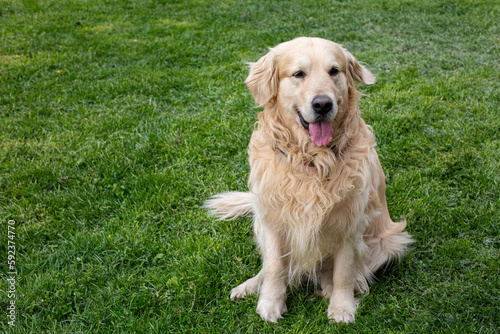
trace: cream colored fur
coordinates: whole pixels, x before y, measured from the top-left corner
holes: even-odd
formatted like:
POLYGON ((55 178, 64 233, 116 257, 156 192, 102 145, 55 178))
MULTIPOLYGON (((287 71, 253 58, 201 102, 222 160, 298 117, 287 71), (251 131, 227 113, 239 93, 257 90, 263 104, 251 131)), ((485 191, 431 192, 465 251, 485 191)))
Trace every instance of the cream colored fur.
POLYGON ((264 320, 275 323, 286 311, 286 285, 299 283, 304 276, 319 281, 322 295, 330 299, 327 316, 338 322, 354 322, 356 306, 354 291, 366 292, 374 272, 390 260, 401 257, 412 239, 404 230, 407 222, 393 223, 389 215, 385 195, 385 178, 376 152, 373 133, 360 116, 357 91, 353 80, 366 84, 374 83, 375 77, 347 51, 338 44, 319 38, 298 38, 273 48, 257 62, 250 65, 250 73, 246 82, 258 104, 264 106, 249 145, 249 159, 251 170, 249 181, 250 191, 245 193, 231 192, 220 194, 207 201, 205 205, 212 213, 222 219, 229 219, 248 214, 253 214, 255 239, 262 256, 263 266, 258 274, 232 290, 230 298, 242 298, 249 294, 260 292, 257 311, 264 320), (299 120, 298 110, 307 122, 313 122, 315 115, 310 103, 318 95, 329 96, 334 102, 331 118, 333 137, 329 145, 318 147, 313 143, 299 120), (331 67, 339 68, 339 73, 331 76, 331 67), (293 75, 300 69, 305 75, 300 78, 293 75), (337 155, 330 149, 334 144, 338 149, 337 155), (312 161, 315 167, 307 166, 312 161))

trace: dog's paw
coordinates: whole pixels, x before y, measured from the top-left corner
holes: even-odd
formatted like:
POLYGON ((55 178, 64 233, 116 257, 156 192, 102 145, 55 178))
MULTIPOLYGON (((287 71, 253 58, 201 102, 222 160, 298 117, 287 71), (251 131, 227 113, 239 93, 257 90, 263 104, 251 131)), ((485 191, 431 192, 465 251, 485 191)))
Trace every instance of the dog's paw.
POLYGON ((251 294, 255 293, 257 291, 248 291, 246 285, 245 287, 243 283, 235 288, 234 287, 231 291, 230 297, 232 300, 243 299, 248 295, 251 294))
POLYGON ((232 289, 230 295, 230 299, 234 300, 243 299, 245 298, 247 294, 246 290, 240 288, 240 286, 237 287, 232 289))
POLYGON ((234 287, 231 291, 230 298, 234 300, 237 299, 243 299, 248 295, 256 293, 258 289, 258 277, 256 276, 246 281, 235 288, 234 287))
POLYGON ((327 313, 328 318, 336 322, 349 323, 354 322, 355 318, 356 308, 356 304, 353 302, 345 302, 337 303, 333 302, 335 303, 330 303, 327 313))
POLYGON ((325 298, 329 300, 331 298, 333 287, 332 285, 328 285, 326 286, 320 290, 317 290, 316 293, 319 296, 325 298))
POLYGON ((261 316, 261 318, 267 322, 276 322, 280 319, 284 317, 281 316, 288 311, 284 302, 273 301, 266 299, 261 298, 258 303, 257 309, 257 313, 261 316))

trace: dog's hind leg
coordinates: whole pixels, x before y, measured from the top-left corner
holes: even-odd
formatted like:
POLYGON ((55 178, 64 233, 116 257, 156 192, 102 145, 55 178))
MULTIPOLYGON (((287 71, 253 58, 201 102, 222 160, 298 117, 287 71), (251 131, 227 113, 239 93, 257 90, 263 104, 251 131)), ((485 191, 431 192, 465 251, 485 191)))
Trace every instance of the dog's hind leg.
POLYGON ((249 279, 243 283, 236 287, 231 290, 231 293, 230 298, 234 300, 235 299, 242 299, 246 297, 248 295, 256 293, 258 290, 260 273, 255 276, 249 279))
POLYGON ((366 266, 370 273, 374 273, 381 267, 392 260, 401 258, 404 254, 408 247, 413 241, 412 237, 404 230, 406 226, 406 221, 395 223, 390 219, 389 214, 385 206, 383 213, 375 219, 374 224, 375 228, 365 235, 365 242, 368 248, 365 259, 366 266))
MULTIPOLYGON (((327 268, 322 268, 320 272, 319 271, 319 276, 321 289, 316 292, 319 296, 329 299, 331 298, 331 296, 333 289, 333 278, 332 273, 333 269, 331 265, 327 266, 325 267, 327 268)), ((328 259, 329 262, 330 260, 333 264, 333 260, 328 259)), ((324 265, 326 261, 324 259, 323 263, 324 265)))
POLYGON ((384 264, 394 259, 398 259, 402 257, 410 244, 415 240, 404 230, 406 226, 406 221, 396 223, 392 221, 388 210, 385 193, 386 188, 384 175, 377 156, 377 172, 374 176, 373 181, 376 190, 373 194, 373 201, 378 201, 380 208, 380 214, 375 217, 370 225, 365 232, 364 237, 365 243, 368 248, 365 259, 365 264, 368 271, 368 275, 375 272, 384 264))

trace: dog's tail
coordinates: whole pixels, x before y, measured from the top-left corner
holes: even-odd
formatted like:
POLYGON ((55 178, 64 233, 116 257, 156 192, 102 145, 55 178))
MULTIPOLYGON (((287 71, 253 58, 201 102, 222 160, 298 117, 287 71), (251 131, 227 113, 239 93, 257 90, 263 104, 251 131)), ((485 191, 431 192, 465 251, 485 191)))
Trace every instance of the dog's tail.
POLYGON ((253 213, 253 209, 254 195, 249 192, 227 192, 216 195, 212 197, 204 203, 203 207, 207 209, 211 215, 223 220, 232 220, 236 218, 248 215, 253 213))

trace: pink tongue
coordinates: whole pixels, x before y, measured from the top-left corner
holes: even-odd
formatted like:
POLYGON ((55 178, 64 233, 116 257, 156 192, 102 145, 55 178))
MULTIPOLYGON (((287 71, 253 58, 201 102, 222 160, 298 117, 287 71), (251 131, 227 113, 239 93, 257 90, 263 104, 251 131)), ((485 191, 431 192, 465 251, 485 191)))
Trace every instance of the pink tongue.
POLYGON ((312 140, 315 145, 320 146, 326 145, 330 142, 332 138, 333 128, 331 123, 327 121, 323 120, 318 122, 312 123, 309 124, 309 133, 312 140))

